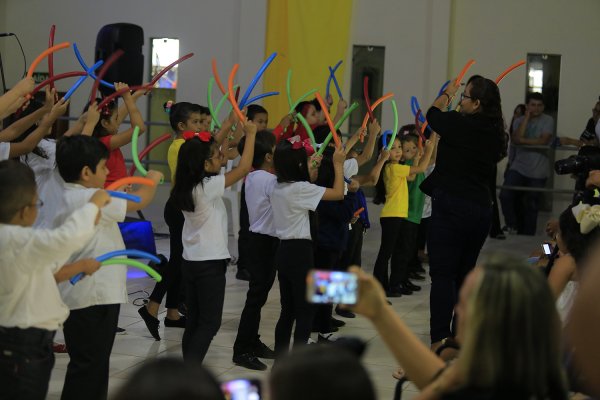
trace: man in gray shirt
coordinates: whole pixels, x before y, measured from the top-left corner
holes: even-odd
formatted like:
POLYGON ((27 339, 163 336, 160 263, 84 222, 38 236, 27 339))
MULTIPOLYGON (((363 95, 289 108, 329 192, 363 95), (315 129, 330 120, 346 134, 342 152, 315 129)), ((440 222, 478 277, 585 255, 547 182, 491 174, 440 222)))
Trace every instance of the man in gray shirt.
MULTIPOLYGON (((505 175, 504 186, 545 187, 546 181, 551 171, 546 149, 527 148, 526 146, 547 146, 552 142, 554 133, 554 122, 552 117, 543 113, 544 109, 543 96, 539 93, 528 93, 526 100, 526 111, 525 115, 516 119, 513 124, 512 143, 518 145, 514 159, 505 175)), ((527 235, 535 235, 537 222, 538 206, 541 192, 521 192, 503 189, 499 196, 508 232, 516 233, 518 227, 518 232, 527 235), (522 208, 520 213, 522 216, 520 225, 517 220, 517 211, 522 203, 522 208)))

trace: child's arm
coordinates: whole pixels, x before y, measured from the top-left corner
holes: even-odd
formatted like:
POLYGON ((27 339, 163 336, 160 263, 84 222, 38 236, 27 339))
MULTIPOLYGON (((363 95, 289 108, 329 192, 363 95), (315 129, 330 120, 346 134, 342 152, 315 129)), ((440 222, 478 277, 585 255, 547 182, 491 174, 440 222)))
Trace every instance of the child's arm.
POLYGON ((427 168, 429 164, 433 150, 434 145, 434 141, 427 140, 425 146, 425 152, 423 156, 419 161, 418 165, 414 166, 414 165, 410 167, 410 175, 416 174, 424 172, 427 168))
POLYGON ((53 106, 51 111, 43 117, 36 130, 35 130, 21 142, 10 144, 9 158, 11 158, 26 154, 34 150, 38 143, 46 136, 50 133, 52 126, 58 117, 62 115, 66 112, 68 105, 68 101, 65 102, 63 98, 53 106))
POLYGON ((375 186, 379 179, 380 174, 383 167, 388 159, 389 159, 390 153, 387 149, 382 149, 377 162, 373 167, 371 171, 368 175, 358 175, 353 177, 353 179, 356 179, 359 183, 361 187, 370 186, 375 186))
MULTIPOLYGON (((117 123, 119 125, 121 125, 129 113, 129 110, 126 103, 125 102, 118 108, 117 123)), ((143 96, 147 91, 147 89, 140 89, 131 94, 131 97, 135 103, 141 96, 143 96)), ((137 105, 136 108, 137 110, 137 105)), ((138 111, 139 113, 139 108, 138 111)))
POLYGON ((141 200, 139 204, 131 201, 127 201, 127 212, 136 211, 142 210, 150 204, 154 197, 159 183, 163 180, 163 175, 161 172, 153 170, 149 170, 146 178, 153 180, 155 183, 155 185, 151 186, 144 185, 139 187, 136 191, 132 191, 131 194, 134 195, 139 196, 141 200))
POLYGON ((359 166, 361 166, 368 162, 372 157, 374 152, 377 139, 380 132, 381 128, 377 120, 376 119, 370 123, 368 127, 368 135, 367 142, 364 148, 362 153, 358 156, 356 158, 359 166))
POLYGON ((87 121, 87 112, 83 112, 80 116, 77 121, 64 132, 63 136, 71 136, 81 134, 84 129, 85 126, 87 121))
POLYGON ((333 188, 326 188, 322 198, 322 200, 326 201, 335 200, 342 200, 344 197, 344 186, 343 165, 345 160, 346 154, 342 147, 340 146, 335 148, 336 149, 333 155, 333 163, 335 174, 335 178, 333 188))
POLYGON ((35 84, 33 78, 28 77, 21 80, 10 90, 0 97, 0 119, 2 119, 16 111, 22 105, 27 101, 25 96, 33 91, 35 84))
POLYGON ((338 101, 336 113, 334 117, 332 123, 333 121, 334 125, 340 120, 344 113, 348 105, 346 101, 342 99, 338 101))
POLYGON ((225 174, 225 186, 226 188, 231 186, 249 173, 251 169, 254 152, 254 148, 257 128, 251 121, 247 121, 243 128, 246 134, 246 140, 240 161, 237 167, 234 168, 225 174))
MULTIPOLYGON (((220 145, 223 144, 224 140, 231 135, 231 130, 232 126, 238 122, 237 116, 232 110, 227 118, 223 122, 220 129, 214 137, 216 142, 220 145)), ((242 110, 242 112, 245 116, 246 109, 242 110)))
POLYGON ((94 259, 83 259, 77 261, 73 263, 64 265, 61 269, 54 274, 54 277, 57 283, 63 282, 80 273, 84 273, 86 275, 91 275, 99 269, 101 265, 101 263, 94 259))
MULTIPOLYGON (((110 137, 110 151, 121 147, 131 142, 135 126, 139 127, 139 133, 141 134, 146 131, 146 126, 140 113, 130 92, 125 92, 122 96, 130 116, 131 128, 110 137)), ((128 85, 119 82, 115 82, 115 89, 118 90, 128 87, 128 85)))
POLYGON ((82 135, 92 136, 95 128, 97 124, 100 119, 100 112, 97 106, 97 102, 93 102, 88 108, 85 119, 86 119, 85 123, 81 131, 82 135))
POLYGON ((555 263, 548 277, 548 282, 555 299, 557 299, 565 288, 568 282, 574 274, 576 269, 576 264, 574 258, 568 255, 564 255, 556 259, 555 263))
POLYGON ((55 90, 54 88, 51 92, 48 86, 46 92, 46 97, 44 106, 28 115, 17 120, 5 129, 0 132, 0 141, 12 141, 18 137, 26 130, 42 118, 45 114, 50 112, 54 106, 55 90))
POLYGON ((241 125, 242 124, 238 124, 235 131, 232 136, 229 137, 223 142, 228 146, 226 147, 224 153, 229 161, 236 158, 240 155, 237 149, 237 145, 243 136, 244 135, 244 131, 241 125))

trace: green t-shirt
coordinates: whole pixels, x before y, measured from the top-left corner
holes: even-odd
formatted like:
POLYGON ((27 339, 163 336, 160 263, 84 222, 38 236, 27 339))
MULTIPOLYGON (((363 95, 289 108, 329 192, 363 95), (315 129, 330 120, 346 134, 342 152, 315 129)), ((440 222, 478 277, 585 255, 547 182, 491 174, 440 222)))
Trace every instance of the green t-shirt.
MULTIPOLYGON (((425 173, 418 173, 415 177, 414 181, 408 181, 408 190, 409 194, 408 199, 408 215, 407 220, 414 223, 419 224, 421 222, 424 205, 425 198, 425 194, 421 191, 419 187, 421 183, 425 178, 425 173)), ((405 164, 412 166, 412 159, 405 164)))

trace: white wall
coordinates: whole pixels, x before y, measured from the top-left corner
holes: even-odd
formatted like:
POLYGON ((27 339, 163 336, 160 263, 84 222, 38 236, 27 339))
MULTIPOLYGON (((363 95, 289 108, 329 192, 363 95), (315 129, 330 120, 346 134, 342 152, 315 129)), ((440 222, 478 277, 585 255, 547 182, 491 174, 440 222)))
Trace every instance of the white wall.
MULTIPOLYGON (((410 108, 410 99, 414 94, 419 100, 422 108, 429 106, 446 78, 448 54, 448 42, 450 15, 450 3, 445 0, 424 0, 420 1, 400 0, 354 0, 353 21, 350 46, 346 62, 351 63, 352 45, 366 45, 385 46, 384 83, 384 93, 390 91, 394 92, 399 111, 400 125, 414 121, 410 108)), ((392 128, 392 113, 389 106, 383 106, 382 126, 392 128)), ((344 82, 346 94, 350 89, 350 69, 347 68, 344 82)))
MULTIPOLYGON (((448 75, 456 75, 469 58, 474 58, 477 62, 470 71, 494 78, 503 70, 515 61, 526 58, 527 53, 545 53, 561 55, 561 63, 557 131, 559 136, 578 137, 583 130, 600 93, 600 0, 578 0, 574 1, 556 0, 504 0, 500 2, 491 0, 452 0, 450 47, 448 75)), ((526 69, 522 67, 502 81, 500 87, 505 118, 510 121, 514 107, 524 101, 526 69)), ((568 177, 555 176, 554 188, 572 189, 574 184, 568 177)), ((574 152, 557 151, 557 160, 569 156, 574 152)), ((560 210, 564 204, 555 203, 554 210, 560 210)), ((499 171, 498 182, 502 182, 501 171, 499 171)), ((555 198, 567 198, 570 196, 555 196, 555 198)))
MULTIPOLYGON (((202 1, 188 0, 166 1, 153 0, 135 1, 104 0, 100 1, 60 0, 0 0, 0 32, 8 31, 17 33, 23 45, 29 64, 47 45, 50 26, 56 24, 56 43, 67 41, 76 42, 88 64, 92 63, 97 32, 103 25, 119 22, 129 22, 143 27, 145 38, 143 50, 145 57, 144 78, 148 77, 150 42, 150 37, 171 37, 180 39, 180 55, 193 51, 196 55, 180 65, 179 74, 178 100, 195 101, 206 105, 206 88, 211 72, 211 57, 217 58, 221 76, 226 78, 234 63, 241 63, 238 80, 248 83, 264 60, 266 20, 266 0, 218 0, 202 1)), ((0 38, 0 49, 4 60, 6 77, 10 87, 20 78, 23 66, 19 48, 14 41, 0 38)), ((72 50, 63 50, 55 54, 55 73, 80 69, 72 50)), ((91 82, 73 95, 73 105, 75 110, 81 109, 90 90, 91 82)), ((66 81, 56 86, 60 89, 68 89, 73 81, 66 81)), ((48 71, 46 62, 37 67, 39 71, 48 71)), ((255 90, 257 94, 261 89, 260 83, 255 90)), ((145 111, 145 106, 141 105, 140 109, 145 111)))

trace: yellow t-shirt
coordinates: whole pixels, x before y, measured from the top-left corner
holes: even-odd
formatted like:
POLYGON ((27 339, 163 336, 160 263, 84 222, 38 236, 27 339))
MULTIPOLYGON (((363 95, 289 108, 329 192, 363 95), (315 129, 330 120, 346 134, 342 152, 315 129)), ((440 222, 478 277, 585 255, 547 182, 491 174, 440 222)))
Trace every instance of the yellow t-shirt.
POLYGON ((168 163, 171 175, 171 185, 173 185, 175 180, 175 176, 178 156, 179 150, 181 146, 185 141, 184 139, 174 139, 170 146, 169 146, 167 158, 168 163))
POLYGON ((408 191, 407 178, 410 173, 410 165, 394 164, 389 163, 385 167, 383 173, 383 178, 386 191, 386 201, 379 217, 394 217, 407 218, 408 214, 408 191))

